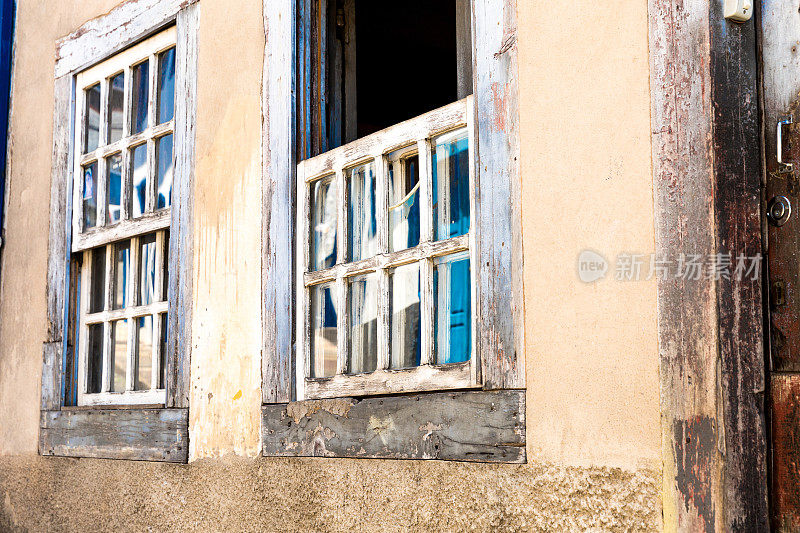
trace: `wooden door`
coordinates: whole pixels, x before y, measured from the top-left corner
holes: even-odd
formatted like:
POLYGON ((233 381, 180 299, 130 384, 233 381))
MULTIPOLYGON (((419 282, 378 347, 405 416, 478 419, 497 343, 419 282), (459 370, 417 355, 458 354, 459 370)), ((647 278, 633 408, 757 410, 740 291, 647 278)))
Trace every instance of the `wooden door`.
POLYGON ((771 439, 771 511, 773 528, 778 531, 800 531, 800 181, 800 52, 800 2, 793 0, 763 0, 760 21, 763 68, 764 122, 765 197, 770 326, 768 367, 769 375, 769 412, 771 439))

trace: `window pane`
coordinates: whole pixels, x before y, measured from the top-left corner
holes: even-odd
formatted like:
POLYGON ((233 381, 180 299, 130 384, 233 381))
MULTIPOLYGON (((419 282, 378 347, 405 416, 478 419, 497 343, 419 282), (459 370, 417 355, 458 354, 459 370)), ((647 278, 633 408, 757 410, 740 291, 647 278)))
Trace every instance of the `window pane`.
POLYGON ((442 364, 469 361, 471 353, 471 300, 470 263, 468 251, 436 259, 434 266, 433 290, 434 308, 434 360, 436 364, 442 364))
POLYGON ((127 289, 130 278, 130 241, 124 241, 114 245, 115 253, 114 252, 115 268, 115 287, 113 305, 113 309, 122 309, 128 305, 127 296, 127 289))
POLYGON ((86 107, 85 114, 84 153, 88 153, 97 149, 99 144, 100 108, 101 104, 101 90, 99 82, 85 90, 86 107))
POLYGON ((160 382, 158 388, 162 389, 166 388, 166 377, 168 337, 168 316, 167 313, 160 315, 161 325, 161 336, 160 343, 161 341, 160 354, 160 382))
POLYGON ((167 122, 173 118, 174 114, 175 67, 175 48, 162 52, 159 57, 158 96, 159 109, 158 107, 158 124, 167 122))
POLYGON ((152 375, 153 348, 152 342, 153 340, 153 323, 152 316, 147 316, 136 319, 138 329, 137 334, 138 343, 135 390, 147 390, 151 389, 152 375))
POLYGON ((90 304, 89 312, 94 313, 103 311, 105 307, 106 278, 105 280, 106 269, 105 265, 106 259, 106 247, 93 249, 91 253, 92 258, 91 281, 90 304))
POLYGON ((432 173, 433 216, 434 240, 443 240, 469 233, 470 224, 469 187, 469 151, 467 130, 461 130, 441 136, 435 140, 435 152, 432 173))
POLYGON ((377 274, 374 273, 351 278, 348 282, 348 313, 351 343, 348 368, 350 374, 354 374, 374 371, 377 367, 377 274))
POLYGON ((415 155, 407 158, 393 161, 388 165, 389 179, 389 239, 390 251, 397 251, 417 246, 420 238, 420 213, 419 208, 420 198, 419 187, 418 156, 415 155))
POLYGON ((421 359, 420 302, 420 273, 419 262, 395 268, 389 273, 390 279, 389 285, 390 295, 389 299, 390 359, 391 368, 403 368, 419 366, 421 359))
POLYGON ((336 264, 337 254, 337 186, 334 178, 330 177, 315 181, 311 185, 311 231, 310 270, 314 271, 332 267, 336 264))
POLYGON ((140 240, 138 273, 139 271, 139 290, 138 305, 150 305, 155 299, 156 250, 156 237, 154 233, 143 237, 140 240))
POLYGON ((143 144, 135 147, 131 151, 132 196, 132 218, 136 218, 140 217, 144 214, 146 207, 147 176, 148 172, 147 165, 147 145, 143 144))
POLYGON ((113 377, 111 385, 111 391, 116 392, 124 392, 126 388, 127 362, 128 330, 128 319, 116 321, 111 323, 112 328, 111 335, 112 342, 111 361, 111 366, 113 370, 113 377))
POLYGON ((120 73, 109 80, 109 100, 108 123, 107 132, 108 130, 108 142, 113 143, 120 140, 123 135, 124 94, 124 73, 120 73))
POLYGON ((357 261, 375 256, 377 252, 376 190, 376 183, 372 162, 346 170, 350 190, 348 222, 348 256, 350 261, 357 261))
POLYGON ((329 283, 310 287, 311 313, 311 362, 308 374, 311 377, 326 377, 335 375, 337 368, 337 308, 335 296, 335 284, 329 283))
POLYGON ((93 162, 83 168, 83 205, 84 227, 86 229, 95 227, 97 224, 97 190, 98 168, 97 162, 93 162))
POLYGON ((122 191, 123 187, 122 178, 122 157, 119 153, 109 157, 106 161, 107 165, 108 187, 108 207, 107 211, 108 217, 108 222, 112 223, 118 221, 122 218, 122 191))
POLYGON ((162 209, 171 206, 171 197, 173 177, 173 135, 169 134, 157 140, 157 165, 158 177, 157 200, 157 209, 162 209))
POLYGON ((88 326, 88 365, 87 388, 86 390, 89 394, 102 392, 102 375, 103 353, 103 324, 96 324, 88 326))
POLYGON ((149 62, 146 61, 133 67, 132 74, 132 111, 131 115, 132 125, 132 134, 140 133, 148 127, 149 78, 149 62))

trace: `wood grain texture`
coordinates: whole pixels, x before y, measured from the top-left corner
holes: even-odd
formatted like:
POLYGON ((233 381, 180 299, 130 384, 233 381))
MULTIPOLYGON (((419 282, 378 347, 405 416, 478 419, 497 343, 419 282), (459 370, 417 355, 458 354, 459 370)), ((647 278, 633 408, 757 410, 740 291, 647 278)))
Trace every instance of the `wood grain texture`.
POLYGON ((331 400, 315 400, 263 407, 263 455, 268 456, 301 456, 408 459, 433 459, 463 461, 525 463, 525 392, 517 390, 492 392, 487 391, 436 393, 357 400, 350 398, 331 400))
POLYGON ((43 350, 42 396, 41 409, 57 409, 61 406, 66 297, 68 293, 69 265, 69 253, 71 233, 71 150, 73 94, 73 80, 71 76, 62 76, 54 81, 54 92, 53 155, 52 155, 48 250, 47 295, 47 335, 43 350))
POLYGON ((42 411, 40 427, 40 453, 44 455, 175 462, 181 463, 188 461, 188 409, 146 409, 124 410, 86 410, 42 411))
POLYGON ((263 5, 266 42, 263 74, 262 113, 263 173, 262 204, 262 291, 263 297, 262 320, 263 343, 262 354, 262 395, 264 404, 287 402, 293 399, 293 302, 294 242, 295 138, 294 92, 295 2, 291 0, 265 0, 263 5))
MULTIPOLYGON (((657 254, 674 262, 683 254, 699 254, 705 258, 724 253, 756 255, 760 250, 758 141, 755 84, 755 44, 752 24, 739 26, 721 18, 721 5, 707 0, 679 5, 669 0, 650 0, 651 117, 657 254)), ((664 473, 664 530, 695 531, 752 531, 765 529, 766 503, 764 420, 760 407, 763 397, 761 298, 759 283, 721 279, 687 280, 672 272, 658 281, 658 309, 664 473)))
POLYGON ((75 72, 101 60, 172 23, 179 11, 195 3, 197 0, 128 0, 102 16, 87 22, 79 28, 56 43, 56 60, 55 73, 56 77, 75 72))
POLYGON ((473 226, 476 230, 478 263, 475 267, 477 271, 478 300, 476 312, 480 326, 476 342, 481 363, 484 389, 521 388, 525 386, 523 282, 523 261, 521 227, 521 191, 519 157, 519 115, 516 0, 488 0, 473 3, 475 99, 476 155, 476 197, 473 226))
POLYGON ((771 396, 772 400, 771 425, 773 469, 772 474, 772 526, 774 531, 789 532, 800 530, 800 456, 800 374, 773 374, 771 381, 771 396))
MULTIPOLYGON (((724 529, 728 531, 765 531, 769 528, 767 465, 767 439, 765 405, 765 367, 762 284, 761 277, 723 276, 716 283, 720 367, 718 378, 724 442, 724 529)), ((732 23, 724 18, 722 2, 710 2, 710 65, 713 118, 713 176, 716 253, 730 254, 732 258, 757 256, 762 253, 761 212, 761 160, 755 25, 753 20, 743 24, 732 23)))
POLYGON ((194 246, 194 201, 195 139, 197 95, 199 5, 195 4, 182 9, 177 16, 177 41, 175 103, 175 164, 171 211, 172 215, 168 259, 169 279, 168 294, 169 308, 168 342, 173 356, 167 358, 167 407, 188 408, 189 402, 192 337, 193 268, 194 246))

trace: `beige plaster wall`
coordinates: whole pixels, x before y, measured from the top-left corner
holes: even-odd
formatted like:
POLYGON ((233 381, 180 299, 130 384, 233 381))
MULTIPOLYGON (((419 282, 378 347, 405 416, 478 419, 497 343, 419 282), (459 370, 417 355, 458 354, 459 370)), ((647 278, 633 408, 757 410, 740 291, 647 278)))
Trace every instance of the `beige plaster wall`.
MULTIPOLYGON (((620 252, 650 254, 655 250, 651 163, 647 3, 616 0, 601 3, 585 0, 552 2, 521 0, 519 6, 520 101, 528 405, 528 448, 531 458, 575 465, 603 464, 628 468, 660 464, 659 370, 656 312, 656 286, 654 281, 615 282, 614 259, 620 252), (581 283, 577 275, 577 256, 586 248, 601 252, 611 264, 607 278, 594 284, 581 283)), ((648 256, 643 272, 650 268, 648 256)))
POLYGON ((655 287, 653 282, 580 284, 574 263, 579 251, 588 246, 612 258, 620 251, 648 253, 654 249, 650 157, 646 3, 613 0, 601 6, 587 0, 565 2, 519 0, 522 173, 523 177, 529 465, 501 466, 399 461, 306 460, 293 461, 257 459, 260 397, 260 135, 261 121, 260 90, 264 41, 260 0, 201 0, 199 62, 192 379, 190 419, 190 466, 37 458, 42 342, 45 337, 45 290, 53 104, 53 53, 55 40, 115 6, 118 0, 19 0, 7 218, 0 290, 0 531, 13 527, 71 529, 129 524, 134 528, 159 520, 175 529, 197 529, 216 523, 238 530, 269 524, 279 529, 366 529, 388 515, 387 529, 409 525, 437 529, 587 529, 655 530, 659 528, 660 452, 655 287), (182 501, 176 509, 164 501, 182 501))

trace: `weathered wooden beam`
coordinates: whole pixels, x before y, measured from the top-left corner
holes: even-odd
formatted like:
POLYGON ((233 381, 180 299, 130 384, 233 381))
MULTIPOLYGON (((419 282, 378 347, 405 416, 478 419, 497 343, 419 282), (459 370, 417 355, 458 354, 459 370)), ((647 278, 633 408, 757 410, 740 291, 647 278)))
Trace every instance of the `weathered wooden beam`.
POLYGON ((78 410, 42 411, 40 427, 40 453, 44 455, 172 462, 186 462, 188 458, 188 409, 139 409, 133 410, 110 409, 106 410, 78 410))
POLYGON ((522 286, 523 262, 521 224, 521 190, 519 156, 519 122, 516 0, 486 0, 472 4, 474 50, 476 154, 476 196, 473 226, 477 231, 478 264, 474 266, 478 290, 477 319, 480 326, 476 343, 482 366, 482 377, 485 389, 522 388, 525 384, 523 295, 522 286))
POLYGON ((294 231, 295 137, 294 82, 295 64, 295 0, 264 0, 264 26, 266 39, 263 75, 262 102, 263 184, 262 191, 262 329, 263 333, 262 362, 262 394, 264 403, 278 403, 292 401, 293 314, 294 231))
MULTIPOLYGON (((675 264, 683 254, 698 254, 706 260, 725 253, 756 255, 760 250, 759 200, 759 158, 754 31, 753 24, 737 25, 723 19, 720 3, 707 0, 680 4, 667 0, 650 0, 651 117, 657 254, 675 264)), ((661 362, 662 452, 664 459, 664 528, 678 531, 764 530, 766 526, 766 453, 762 407, 763 373, 761 298, 759 282, 721 278, 687 279, 674 270, 658 281, 659 350, 661 362)))
POLYGON ((193 4, 197 0, 128 0, 101 17, 89 21, 69 35, 65 36, 56 43, 56 58, 55 73, 56 77, 75 72, 101 60, 172 23, 179 11, 193 4))
POLYGON ((526 463, 525 442, 525 391, 521 390, 436 393, 363 399, 346 398, 330 400, 313 400, 277 405, 265 405, 262 410, 262 442, 264 456, 286 456, 415 459, 432 459, 462 461, 526 463))

